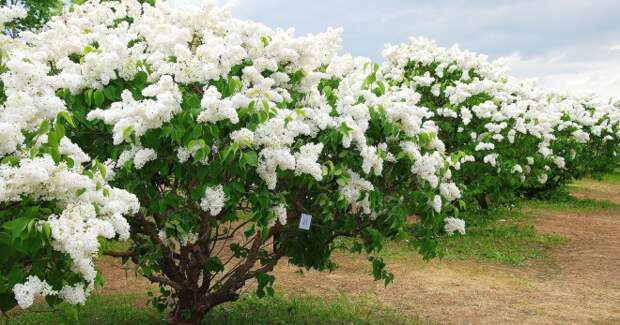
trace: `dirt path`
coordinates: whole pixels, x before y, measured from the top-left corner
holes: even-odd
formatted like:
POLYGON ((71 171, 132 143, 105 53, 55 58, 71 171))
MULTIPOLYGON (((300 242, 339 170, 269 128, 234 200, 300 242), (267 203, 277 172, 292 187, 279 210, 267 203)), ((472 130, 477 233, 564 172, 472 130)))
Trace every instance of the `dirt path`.
MULTIPOLYGON (((414 315, 438 324, 620 324, 620 215, 607 212, 586 213, 542 210, 531 210, 536 217, 535 226, 540 232, 560 234, 570 239, 569 244, 554 251, 546 261, 532 263, 523 267, 511 267, 494 264, 462 261, 435 260, 425 263, 415 254, 390 261, 389 268, 396 276, 395 282, 385 289, 382 283, 372 281, 369 263, 361 257, 339 255, 335 258, 341 267, 333 273, 306 272, 302 275, 282 261, 276 270, 276 286, 287 292, 309 293, 316 295, 344 295, 358 301, 363 300, 384 305, 402 312, 404 318, 414 315)), ((150 286, 145 280, 117 267, 113 260, 104 260, 102 264, 107 281, 105 293, 125 291, 129 288, 142 291, 150 286)), ((583 198, 604 199, 620 203, 620 186, 603 186, 593 182, 581 184, 574 196, 583 198)))

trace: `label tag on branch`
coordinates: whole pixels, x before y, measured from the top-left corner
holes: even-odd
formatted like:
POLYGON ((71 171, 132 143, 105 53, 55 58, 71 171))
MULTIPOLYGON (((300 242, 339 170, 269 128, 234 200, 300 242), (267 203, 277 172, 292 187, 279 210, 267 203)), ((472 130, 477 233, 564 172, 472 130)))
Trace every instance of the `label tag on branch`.
POLYGON ((302 213, 301 216, 299 224, 299 229, 307 230, 311 229, 310 228, 312 217, 311 215, 302 213))

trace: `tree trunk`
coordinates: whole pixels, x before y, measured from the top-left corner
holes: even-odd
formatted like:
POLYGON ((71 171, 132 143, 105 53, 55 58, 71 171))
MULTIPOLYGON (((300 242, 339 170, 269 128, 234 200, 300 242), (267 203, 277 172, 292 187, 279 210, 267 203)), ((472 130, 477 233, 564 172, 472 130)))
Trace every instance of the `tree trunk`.
POLYGON ((488 208, 488 204, 487 200, 486 195, 482 194, 476 198, 481 209, 485 210, 488 208))
POLYGON ((168 320, 168 324, 173 325, 200 325, 201 321, 204 316, 205 315, 192 315, 190 319, 186 319, 182 317, 184 316, 178 315, 172 315, 168 320))
POLYGON ((191 290, 185 290, 179 294, 177 300, 177 304, 174 309, 169 313, 168 324, 173 325, 199 325, 207 312, 200 309, 200 303, 194 300, 197 293, 191 290))

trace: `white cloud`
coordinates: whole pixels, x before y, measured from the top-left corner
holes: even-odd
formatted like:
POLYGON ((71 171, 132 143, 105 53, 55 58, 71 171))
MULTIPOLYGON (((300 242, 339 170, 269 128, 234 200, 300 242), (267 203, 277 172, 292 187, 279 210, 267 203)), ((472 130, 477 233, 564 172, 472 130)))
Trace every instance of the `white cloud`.
POLYGON ((544 88, 583 94, 588 94, 593 93, 602 98, 613 97, 617 99, 620 98, 620 55, 610 57, 606 59, 592 60, 569 60, 566 55, 561 55, 549 54, 541 56, 529 57, 524 57, 516 53, 504 59, 510 67, 513 75, 520 78, 536 78, 544 88))

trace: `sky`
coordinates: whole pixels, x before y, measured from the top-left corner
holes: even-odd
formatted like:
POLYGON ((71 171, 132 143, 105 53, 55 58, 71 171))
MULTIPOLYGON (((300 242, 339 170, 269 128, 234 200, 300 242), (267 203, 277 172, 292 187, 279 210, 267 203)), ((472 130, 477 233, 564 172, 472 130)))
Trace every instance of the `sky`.
MULTIPOLYGON (((603 98, 613 97, 620 98, 620 0, 440 0, 317 0, 313 1, 277 0, 219 0, 221 4, 228 5, 236 17, 260 22, 271 27, 295 28, 297 35, 322 32, 329 27, 343 27, 343 53, 366 56, 380 62, 384 44, 405 42, 411 37, 422 36, 436 40, 440 46, 449 47, 457 43, 461 48, 488 55, 490 59, 506 58, 513 75, 520 78, 536 78, 546 88, 579 93, 594 93, 603 98)), ((203 0, 169 0, 174 4, 199 4, 203 0)))

